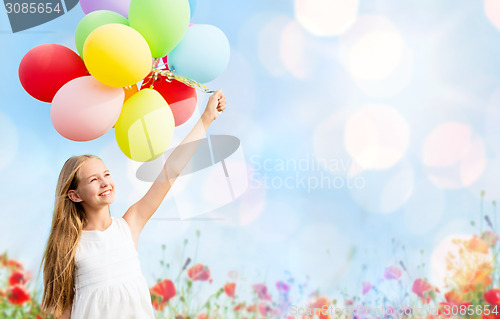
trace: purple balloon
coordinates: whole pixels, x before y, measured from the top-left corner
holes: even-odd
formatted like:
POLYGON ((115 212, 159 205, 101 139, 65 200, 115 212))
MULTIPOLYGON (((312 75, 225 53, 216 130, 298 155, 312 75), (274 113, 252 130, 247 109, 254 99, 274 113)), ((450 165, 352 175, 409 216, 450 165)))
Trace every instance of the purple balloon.
POLYGON ((128 13, 130 2, 130 0, 80 0, 80 4, 85 14, 95 11, 100 10, 108 10, 113 11, 122 15, 128 19, 128 13))

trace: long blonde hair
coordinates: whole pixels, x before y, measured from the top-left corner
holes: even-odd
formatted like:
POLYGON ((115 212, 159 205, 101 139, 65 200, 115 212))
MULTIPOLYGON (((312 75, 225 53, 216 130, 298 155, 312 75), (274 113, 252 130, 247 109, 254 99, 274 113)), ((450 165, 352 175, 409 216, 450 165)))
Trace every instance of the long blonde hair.
POLYGON ((68 308, 72 306, 74 295, 74 277, 76 249, 78 245, 84 223, 86 223, 86 217, 85 212, 81 204, 73 202, 68 196, 68 191, 76 189, 78 185, 78 172, 86 160, 90 158, 99 158, 93 155, 85 155, 73 156, 66 161, 59 175, 56 189, 54 210, 50 234, 47 242, 42 260, 44 289, 42 297, 42 309, 58 317, 68 308))

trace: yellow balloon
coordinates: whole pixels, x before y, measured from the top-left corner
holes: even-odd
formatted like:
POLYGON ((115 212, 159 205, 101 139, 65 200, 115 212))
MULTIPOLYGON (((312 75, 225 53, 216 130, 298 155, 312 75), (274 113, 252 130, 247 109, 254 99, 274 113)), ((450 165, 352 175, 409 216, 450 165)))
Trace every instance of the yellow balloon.
POLYGON ((140 33, 128 26, 121 24, 107 24, 97 28, 88 35, 83 47, 83 59, 86 66, 91 75, 101 82, 107 85, 117 87, 124 87, 129 86, 141 80, 148 75, 152 68, 152 57, 151 52, 147 43, 140 33))
POLYGON ((120 115, 115 125, 115 136, 117 143, 124 154, 131 159, 138 162, 147 162, 155 159, 164 153, 171 143, 175 126, 174 116, 169 106, 165 100, 157 91, 148 88, 140 91, 129 98, 124 104, 120 115))

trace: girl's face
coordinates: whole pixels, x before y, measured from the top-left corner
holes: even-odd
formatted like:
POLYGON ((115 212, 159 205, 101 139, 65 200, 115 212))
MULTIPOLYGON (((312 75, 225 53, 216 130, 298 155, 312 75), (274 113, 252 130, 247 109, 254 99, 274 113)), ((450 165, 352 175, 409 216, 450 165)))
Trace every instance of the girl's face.
POLYGON ((101 160, 94 158, 89 158, 84 163, 78 172, 78 178, 79 182, 76 190, 69 190, 68 195, 73 202, 81 202, 84 207, 98 209, 112 203, 114 199, 114 182, 109 172, 104 164, 101 160))

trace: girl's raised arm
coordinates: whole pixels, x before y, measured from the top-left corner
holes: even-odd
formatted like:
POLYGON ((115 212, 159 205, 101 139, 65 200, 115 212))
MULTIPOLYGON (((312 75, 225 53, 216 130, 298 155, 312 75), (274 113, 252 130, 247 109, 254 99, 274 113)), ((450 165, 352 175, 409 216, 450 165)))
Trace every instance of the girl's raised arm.
POLYGON ((218 90, 210 97, 204 112, 196 124, 184 139, 174 150, 167 159, 162 170, 151 187, 143 198, 129 208, 123 217, 128 223, 133 234, 138 237, 147 222, 158 208, 171 187, 173 183, 180 174, 189 161, 198 146, 199 142, 203 139, 206 132, 209 126, 218 116, 218 111, 225 110, 225 98, 221 90, 218 90))

